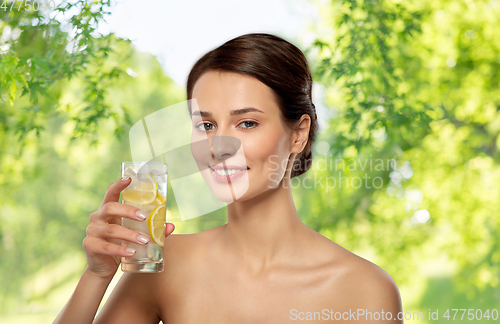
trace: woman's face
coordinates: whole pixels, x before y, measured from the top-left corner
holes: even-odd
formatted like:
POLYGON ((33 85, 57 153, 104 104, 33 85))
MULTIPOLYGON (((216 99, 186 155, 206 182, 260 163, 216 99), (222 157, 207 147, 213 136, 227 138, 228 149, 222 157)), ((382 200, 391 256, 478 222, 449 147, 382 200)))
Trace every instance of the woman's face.
POLYGON ((195 84, 192 96, 196 103, 192 108, 192 151, 204 180, 218 199, 224 202, 243 201, 257 196, 269 189, 277 187, 284 175, 291 152, 291 132, 282 122, 281 113, 270 88, 255 78, 232 72, 209 71, 203 74, 195 84), (210 143, 210 149, 197 149, 193 143, 209 139, 204 143, 210 143), (226 177, 226 168, 230 176, 226 177), (218 174, 216 168, 222 175, 218 174))

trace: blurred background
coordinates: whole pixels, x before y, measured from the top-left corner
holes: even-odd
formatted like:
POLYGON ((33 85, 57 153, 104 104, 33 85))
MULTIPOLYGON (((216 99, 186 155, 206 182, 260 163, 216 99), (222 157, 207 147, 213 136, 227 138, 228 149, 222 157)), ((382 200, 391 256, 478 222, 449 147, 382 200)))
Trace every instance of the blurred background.
MULTIPOLYGON (((358 0, 260 0, 249 3, 229 1, 0 1, 0 16, 0 323, 51 323, 71 295, 86 264, 82 245, 89 214, 97 209, 109 184, 120 177, 120 162, 131 160, 127 132, 133 124, 148 114, 186 99, 185 88, 188 72, 199 57, 231 38, 250 32, 267 32, 283 37, 302 49, 308 58, 314 79, 314 99, 320 121, 320 133, 313 148, 314 168, 291 182, 297 209, 304 223, 337 243, 384 268, 400 287, 405 312, 422 312, 423 318, 407 323, 449 322, 441 317, 447 309, 474 309, 490 315, 474 322, 494 322, 492 309, 500 310, 500 88, 500 0, 358 0), (440 311, 440 321, 428 320, 429 312, 440 311)), ((210 214, 212 221, 177 225, 177 233, 193 233, 224 223, 225 208, 210 214)), ((176 213, 175 199, 169 186, 168 212, 176 213)))

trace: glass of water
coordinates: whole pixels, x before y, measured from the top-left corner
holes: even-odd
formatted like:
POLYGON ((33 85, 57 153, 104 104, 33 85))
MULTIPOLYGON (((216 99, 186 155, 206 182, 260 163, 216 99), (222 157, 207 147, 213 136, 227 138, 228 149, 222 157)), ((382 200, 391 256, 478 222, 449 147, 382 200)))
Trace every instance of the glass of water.
POLYGON ((167 179, 167 164, 158 162, 122 162, 121 167, 122 177, 126 176, 130 176, 132 180, 129 186, 122 191, 121 196, 121 202, 138 208, 147 214, 148 218, 143 221, 138 221, 126 218, 122 218, 122 226, 136 231, 150 239, 146 246, 126 241, 121 244, 136 250, 136 253, 132 257, 121 257, 121 267, 124 272, 139 272, 141 273, 162 272, 164 267, 163 262, 164 228, 166 217, 167 179))

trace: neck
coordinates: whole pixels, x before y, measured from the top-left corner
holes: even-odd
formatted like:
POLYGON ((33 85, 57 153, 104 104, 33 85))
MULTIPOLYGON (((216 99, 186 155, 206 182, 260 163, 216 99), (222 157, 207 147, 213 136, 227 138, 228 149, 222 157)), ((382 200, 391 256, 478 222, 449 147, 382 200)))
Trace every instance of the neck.
POLYGON ((300 242, 299 238, 309 231, 299 218, 293 200, 290 185, 284 186, 282 182, 278 188, 268 190, 256 197, 242 202, 237 201, 228 205, 228 222, 225 226, 224 232, 221 238, 224 249, 228 249, 236 262, 253 273, 258 273, 270 267, 285 263, 291 257, 298 254, 300 249, 300 242))

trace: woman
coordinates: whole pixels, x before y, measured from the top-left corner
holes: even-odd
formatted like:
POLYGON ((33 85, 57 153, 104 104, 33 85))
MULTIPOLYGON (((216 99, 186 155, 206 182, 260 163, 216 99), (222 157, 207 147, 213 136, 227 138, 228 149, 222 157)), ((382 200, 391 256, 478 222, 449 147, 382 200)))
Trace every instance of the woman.
MULTIPOLYGON (((125 273, 95 320, 94 317, 105 291, 116 271, 121 257, 134 253, 110 241, 118 239, 141 243, 138 233, 115 224, 122 216, 141 221, 141 214, 136 208, 118 203, 119 194, 130 183, 130 179, 122 179, 110 185, 98 210, 92 213, 83 246, 86 252, 88 264, 73 295, 55 322, 60 323, 169 323, 281 323, 302 320, 317 322, 328 320, 349 320, 400 323, 396 318, 401 309, 399 291, 391 277, 378 267, 348 251, 303 224, 295 208, 291 192, 290 179, 309 170, 311 163, 311 148, 318 126, 315 110, 311 97, 312 81, 306 58, 298 48, 281 38, 267 34, 247 34, 231 40, 203 56, 195 65, 189 75, 187 85, 187 98, 196 100, 200 108, 197 119, 193 113, 193 139, 202 131, 208 136, 230 136, 238 139, 245 153, 248 188, 228 206, 228 224, 199 233, 187 235, 170 235, 174 229, 173 224, 166 224, 164 253, 166 270, 158 274, 125 273)), ((235 152, 221 150, 212 153, 214 161, 224 159, 226 165, 241 166, 242 160, 237 160, 235 152)), ((215 176, 216 168, 224 164, 214 163, 207 172, 215 176)))

